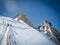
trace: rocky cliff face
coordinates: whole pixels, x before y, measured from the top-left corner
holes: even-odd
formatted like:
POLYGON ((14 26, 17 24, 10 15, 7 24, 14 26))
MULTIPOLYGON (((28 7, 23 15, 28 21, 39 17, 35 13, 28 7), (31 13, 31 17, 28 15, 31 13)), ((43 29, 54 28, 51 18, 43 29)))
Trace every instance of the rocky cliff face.
POLYGON ((49 21, 44 21, 40 24, 39 29, 40 30, 38 31, 43 32, 55 42, 55 43, 60 44, 60 35, 56 28, 55 29, 49 21))

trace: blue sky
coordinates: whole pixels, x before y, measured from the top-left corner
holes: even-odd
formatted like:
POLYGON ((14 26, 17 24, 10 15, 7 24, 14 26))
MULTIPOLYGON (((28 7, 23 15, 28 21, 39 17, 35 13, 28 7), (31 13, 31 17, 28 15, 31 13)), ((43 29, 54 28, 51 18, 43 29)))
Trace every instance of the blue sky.
POLYGON ((52 23, 53 27, 55 27, 59 32, 60 30, 60 2, 59 4, 60 1, 58 0, 0 0, 0 15, 3 16, 12 17, 12 18, 18 14, 22 12, 24 12, 24 13, 29 20, 34 24, 34 26, 38 27, 41 22, 45 20, 47 20, 52 23))

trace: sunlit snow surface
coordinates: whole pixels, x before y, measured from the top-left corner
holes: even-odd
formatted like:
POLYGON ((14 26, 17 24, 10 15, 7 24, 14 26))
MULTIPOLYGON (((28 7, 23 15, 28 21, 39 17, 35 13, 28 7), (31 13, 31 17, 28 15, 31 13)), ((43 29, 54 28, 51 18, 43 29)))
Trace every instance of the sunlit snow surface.
POLYGON ((11 18, 5 17, 1 17, 0 15, 0 45, 57 45, 51 41, 47 36, 42 33, 39 32, 28 25, 21 20, 21 22, 19 22, 11 18))

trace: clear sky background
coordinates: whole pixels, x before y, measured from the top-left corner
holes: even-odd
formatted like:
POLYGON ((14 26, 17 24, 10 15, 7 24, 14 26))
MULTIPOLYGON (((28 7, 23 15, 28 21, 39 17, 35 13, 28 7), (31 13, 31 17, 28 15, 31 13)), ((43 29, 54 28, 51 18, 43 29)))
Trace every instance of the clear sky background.
POLYGON ((33 23, 35 27, 38 27, 41 22, 45 20, 47 20, 52 23, 53 27, 55 27, 59 32, 60 30, 60 1, 58 0, 0 0, 0 15, 2 16, 13 17, 22 12, 23 11, 27 18, 33 23))

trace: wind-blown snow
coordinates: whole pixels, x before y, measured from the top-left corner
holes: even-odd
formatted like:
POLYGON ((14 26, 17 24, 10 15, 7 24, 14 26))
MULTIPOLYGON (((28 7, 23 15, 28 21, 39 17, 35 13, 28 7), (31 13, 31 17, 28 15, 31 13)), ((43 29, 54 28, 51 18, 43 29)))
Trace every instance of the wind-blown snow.
POLYGON ((15 21, 14 19, 6 17, 0 17, 0 45, 57 45, 55 43, 50 40, 47 36, 42 33, 39 32, 28 25, 21 20, 21 22, 15 21))

